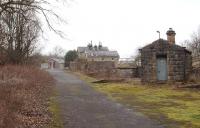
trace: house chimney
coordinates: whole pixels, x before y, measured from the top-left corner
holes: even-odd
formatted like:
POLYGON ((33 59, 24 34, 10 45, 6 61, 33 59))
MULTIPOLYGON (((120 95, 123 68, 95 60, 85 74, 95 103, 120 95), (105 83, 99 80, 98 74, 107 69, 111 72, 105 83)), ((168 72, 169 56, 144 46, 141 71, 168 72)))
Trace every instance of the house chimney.
POLYGON ((167 34, 167 39, 170 44, 175 44, 175 35, 176 35, 175 31, 171 28, 169 28, 169 29, 166 34, 167 34))

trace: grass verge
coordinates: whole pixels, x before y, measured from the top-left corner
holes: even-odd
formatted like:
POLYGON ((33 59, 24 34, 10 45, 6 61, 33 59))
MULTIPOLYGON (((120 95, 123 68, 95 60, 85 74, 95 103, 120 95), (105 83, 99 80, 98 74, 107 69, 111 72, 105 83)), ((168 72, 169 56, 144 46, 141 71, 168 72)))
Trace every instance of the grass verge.
POLYGON ((60 116, 60 109, 57 101, 56 98, 57 95, 55 90, 54 89, 54 94, 52 96, 49 101, 49 105, 48 110, 51 112, 52 116, 52 120, 48 128, 63 128, 63 126, 60 116))
POLYGON ((160 121, 160 123, 164 124, 169 127, 186 128, 200 128, 200 91, 198 90, 184 89, 174 89, 168 86, 163 85, 151 86, 146 86, 137 84, 133 82, 131 83, 105 83, 95 84, 91 82, 95 80, 96 79, 77 73, 76 73, 81 79, 87 81, 94 89, 99 91, 105 94, 111 99, 115 101, 125 105, 130 108, 137 110, 143 113, 153 119, 160 121))

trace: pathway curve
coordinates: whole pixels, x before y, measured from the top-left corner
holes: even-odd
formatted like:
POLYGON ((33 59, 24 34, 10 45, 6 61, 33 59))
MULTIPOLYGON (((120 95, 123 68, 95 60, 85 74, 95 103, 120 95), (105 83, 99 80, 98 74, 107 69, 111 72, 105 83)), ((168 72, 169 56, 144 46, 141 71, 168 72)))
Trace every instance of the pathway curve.
POLYGON ((60 105, 62 120, 63 118, 64 128, 162 128, 165 126, 159 125, 157 121, 152 120, 138 112, 133 110, 128 109, 125 107, 119 104, 109 100, 102 94, 94 90, 85 82, 73 75, 60 70, 49 70, 50 74, 56 79, 56 88, 58 92, 57 99, 60 105))

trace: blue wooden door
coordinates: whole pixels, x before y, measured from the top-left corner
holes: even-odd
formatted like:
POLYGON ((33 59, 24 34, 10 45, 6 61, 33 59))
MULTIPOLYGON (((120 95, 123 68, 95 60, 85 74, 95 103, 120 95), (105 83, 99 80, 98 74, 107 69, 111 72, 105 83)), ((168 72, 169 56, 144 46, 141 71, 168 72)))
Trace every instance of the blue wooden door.
POLYGON ((167 79, 167 59, 164 57, 160 58, 157 58, 157 79, 160 81, 166 81, 167 79))

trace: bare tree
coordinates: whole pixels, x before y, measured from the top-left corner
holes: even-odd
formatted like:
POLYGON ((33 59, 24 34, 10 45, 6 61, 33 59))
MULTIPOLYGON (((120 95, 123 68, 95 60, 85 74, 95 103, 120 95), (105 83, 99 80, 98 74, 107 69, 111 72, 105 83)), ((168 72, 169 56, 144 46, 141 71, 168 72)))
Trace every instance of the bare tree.
POLYGON ((192 55, 195 57, 196 56, 200 56, 200 29, 199 27, 198 31, 193 33, 190 40, 185 40, 184 43, 189 50, 192 51, 192 55))
POLYGON ((17 12, 10 12, 4 11, 6 12, 1 13, 1 25, 0 23, 1 32, 4 36, 2 38, 1 46, 0 46, 2 51, 6 58, 7 59, 4 59, 5 62, 16 63, 21 63, 25 61, 30 55, 33 52, 35 44, 36 43, 39 32, 39 22, 35 14, 35 10, 31 10, 27 7, 23 5, 16 5, 16 8, 19 8, 21 11, 21 13, 17 12))
POLYGON ((33 52, 36 46, 37 41, 39 34, 42 30, 37 14, 42 14, 45 19, 49 29, 53 30, 57 34, 61 35, 62 33, 54 28, 51 23, 50 17, 54 15, 57 19, 61 20, 57 14, 56 14, 51 10, 43 7, 44 5, 48 5, 50 4, 48 1, 44 0, 0 0, 0 54, 1 52, 0 59, 5 61, 4 62, 0 61, 0 63, 7 63, 5 62, 14 63, 23 63, 33 52))
MULTIPOLYGON (((49 1, 48 3, 48 0, 0 0, 0 15, 5 12, 14 13, 20 13, 20 14, 24 12, 23 8, 19 8, 22 6, 25 7, 29 10, 34 10, 36 13, 41 14, 42 14, 50 30, 53 30, 55 33, 60 35, 61 37, 63 33, 62 32, 58 30, 53 27, 51 18, 54 17, 59 20, 64 22, 64 20, 63 20, 51 9, 50 9, 46 7, 51 5, 49 1)), ((60 0, 61 1, 68 1, 66 0, 60 0)), ((59 1, 59 0, 55 0, 55 1, 59 1)), ((25 16, 24 17, 25 19, 25 16)))
POLYGON ((50 58, 51 57, 62 58, 64 57, 64 49, 63 48, 59 46, 55 46, 52 51, 52 52, 49 53, 50 58))

